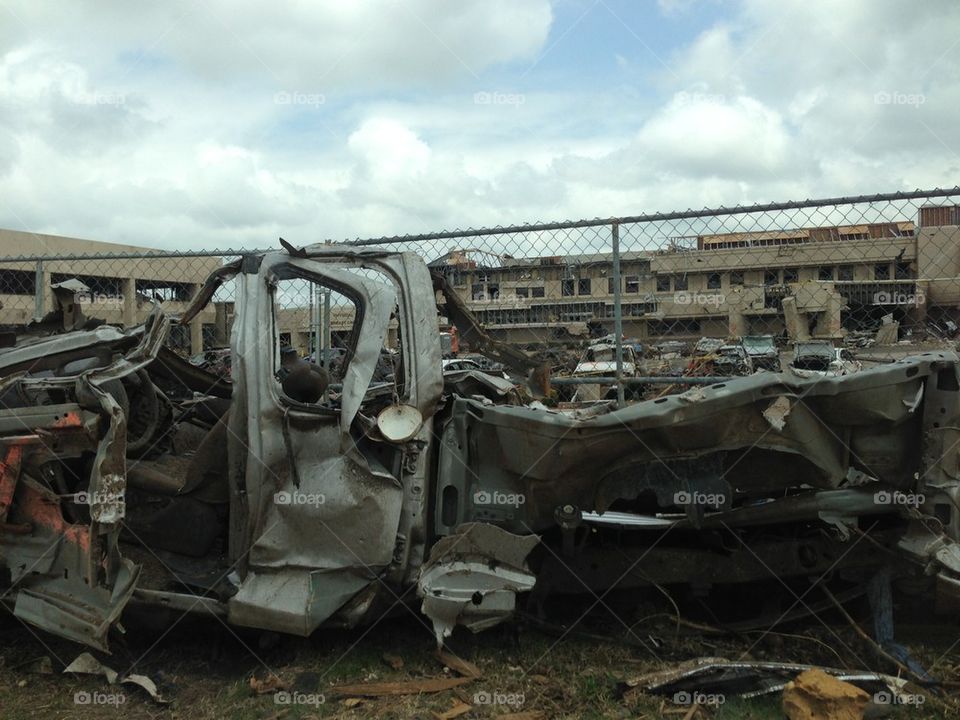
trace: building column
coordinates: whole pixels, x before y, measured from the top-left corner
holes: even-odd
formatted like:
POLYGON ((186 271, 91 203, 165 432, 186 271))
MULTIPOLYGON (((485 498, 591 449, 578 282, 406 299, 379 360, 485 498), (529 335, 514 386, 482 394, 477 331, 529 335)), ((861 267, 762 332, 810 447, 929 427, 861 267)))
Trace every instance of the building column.
POLYGON ((56 309, 56 303, 54 293, 51 285, 53 281, 52 278, 53 273, 44 268, 41 277, 42 286, 40 290, 43 300, 43 313, 44 315, 56 309))
POLYGON ((732 306, 728 306, 728 335, 731 337, 741 337, 747 334, 747 321, 746 317, 739 307, 732 306))
POLYGON ((804 342, 810 340, 807 324, 807 314, 798 310, 795 296, 787 296, 782 299, 782 305, 784 316, 784 320, 788 338, 792 342, 804 342))
MULTIPOLYGON (((203 351, 203 324, 201 319, 202 311, 189 323, 190 331, 190 354, 197 354, 203 351)), ((200 284, 190 284, 190 291, 189 296, 193 301, 200 289, 200 284)))
POLYGON ((228 346, 229 341, 230 331, 227 314, 227 303, 223 302, 213 302, 215 315, 215 345, 222 347, 228 346))
POLYGON ((123 279, 122 291, 123 295, 122 300, 122 323, 124 328, 131 328, 137 324, 136 309, 137 309, 136 292, 136 283, 135 278, 129 277, 123 279))

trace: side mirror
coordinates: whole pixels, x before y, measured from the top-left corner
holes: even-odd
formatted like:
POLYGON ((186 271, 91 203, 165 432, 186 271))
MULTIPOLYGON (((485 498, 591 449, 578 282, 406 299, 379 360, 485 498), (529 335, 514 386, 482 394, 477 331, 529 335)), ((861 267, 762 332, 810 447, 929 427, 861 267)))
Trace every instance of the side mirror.
POLYGON ((395 443, 401 443, 410 440, 420 429, 423 423, 423 418, 419 410, 411 405, 399 404, 393 404, 383 409, 377 417, 377 427, 385 440, 395 443))

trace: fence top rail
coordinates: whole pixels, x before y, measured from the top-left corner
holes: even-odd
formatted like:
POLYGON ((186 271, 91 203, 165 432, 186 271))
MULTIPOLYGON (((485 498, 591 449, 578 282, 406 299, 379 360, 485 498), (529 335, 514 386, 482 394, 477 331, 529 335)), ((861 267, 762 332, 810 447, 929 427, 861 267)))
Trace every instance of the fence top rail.
MULTIPOLYGON (((713 208, 694 210, 662 212, 625 216, 542 223, 535 223, 429 233, 388 236, 373 238, 338 241, 343 245, 365 246, 464 238, 582 228, 736 215, 791 210, 834 205, 851 205, 960 196, 960 185, 949 188, 943 188, 815 199, 713 208)), ((142 252, 41 255, 0 256, 0 263, 54 260, 127 259, 147 259, 181 257, 209 257, 236 256, 274 251, 279 248, 241 249, 181 251, 146 250, 142 252)))

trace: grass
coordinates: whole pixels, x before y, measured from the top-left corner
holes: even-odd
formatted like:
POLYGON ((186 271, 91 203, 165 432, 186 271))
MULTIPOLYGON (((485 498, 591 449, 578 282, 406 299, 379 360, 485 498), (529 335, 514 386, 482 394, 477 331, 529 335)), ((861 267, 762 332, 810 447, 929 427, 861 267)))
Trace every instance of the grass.
MULTIPOLYGON (((0 714, 5 720, 122 718, 218 718, 291 720, 313 718, 431 718, 461 700, 475 706, 464 718, 493 718, 508 712, 539 711, 547 718, 684 718, 688 708, 673 705, 670 700, 627 691, 626 679, 682 660, 705 655, 735 657, 752 644, 739 640, 676 636, 668 625, 658 629, 660 663, 644 649, 569 635, 562 640, 532 629, 497 628, 476 636, 455 637, 454 651, 479 666, 484 676, 465 686, 430 695, 360 700, 336 697, 330 688, 342 682, 401 681, 443 676, 446 672, 433 655, 433 635, 413 616, 379 623, 364 636, 364 630, 322 632, 309 639, 269 636, 247 631, 233 633, 215 621, 185 620, 168 633, 130 629, 126 643, 115 643, 113 656, 101 656, 112 668, 123 672, 136 662, 136 671, 156 679, 173 704, 163 707, 153 704, 138 687, 112 687, 100 678, 63 676, 59 670, 85 649, 28 629, 7 614, 0 621, 5 642, 0 653, 0 714), (325 696, 322 704, 283 705, 269 695, 255 696, 248 685, 251 675, 265 676, 271 671, 289 683, 297 679, 299 692, 325 696), (123 705, 75 704, 74 693, 123 693, 123 705), (30 672, 24 662, 43 655, 51 657, 53 675, 30 672), (385 653, 402 657, 404 667, 394 670, 382 659, 385 653), (475 704, 478 695, 491 699, 490 704, 475 704)), ((749 700, 729 698, 720 706, 699 708, 693 718, 752 719, 782 718, 778 695, 749 700)), ((751 657, 837 664, 817 643, 773 636, 754 647, 751 657)), ((919 660, 936 669, 938 676, 956 679, 960 660, 959 648, 947 649, 958 634, 953 627, 913 649, 919 660)), ((892 718, 960 717, 955 705, 951 708, 897 708, 892 718)), ((868 653, 844 627, 836 628, 846 644, 868 653)), ((828 630, 813 627, 798 632, 829 641, 828 630)))

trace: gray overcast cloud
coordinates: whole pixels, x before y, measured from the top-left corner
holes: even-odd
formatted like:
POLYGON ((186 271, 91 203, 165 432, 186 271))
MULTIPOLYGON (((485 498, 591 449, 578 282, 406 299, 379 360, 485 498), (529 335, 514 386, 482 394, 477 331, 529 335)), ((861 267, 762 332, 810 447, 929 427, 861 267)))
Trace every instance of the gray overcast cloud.
POLYGON ((0 226, 168 248, 265 246, 281 234, 298 242, 807 197, 954 185, 960 165, 960 4, 850 1, 630 2, 563 0, 399 0, 305 3, 282 0, 256 5, 216 2, 58 4, 0 1, 0 226))

